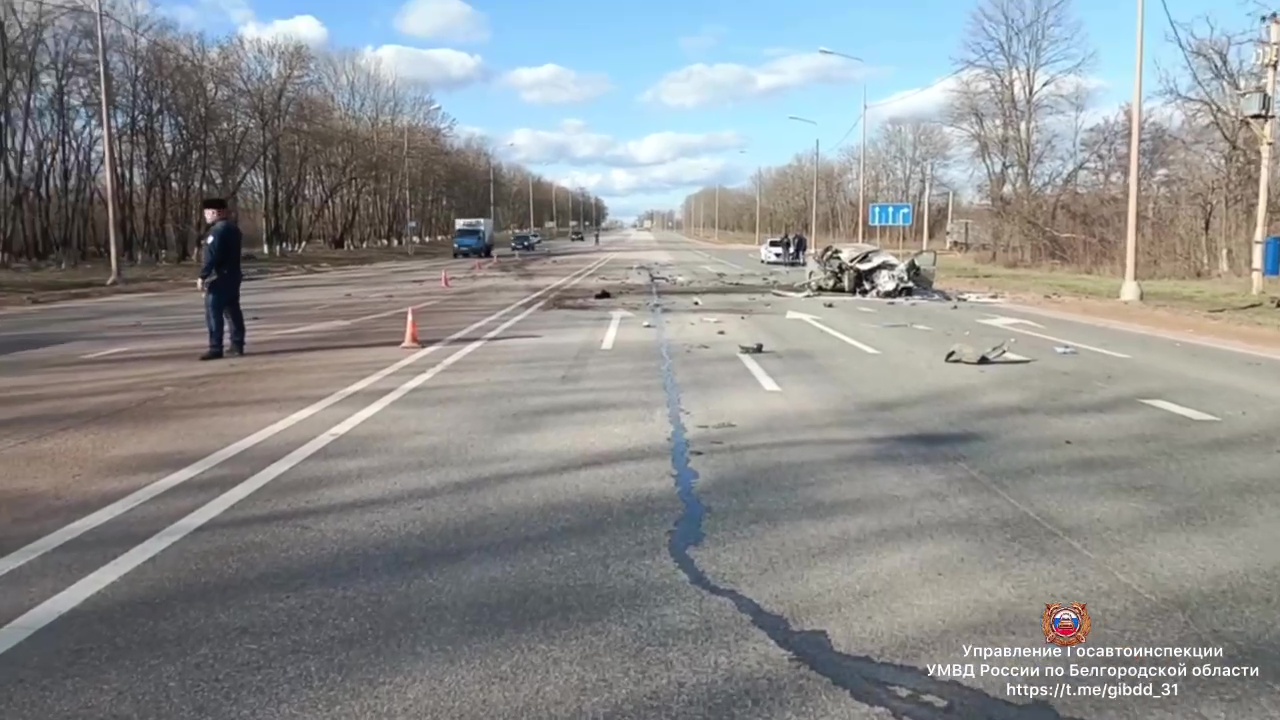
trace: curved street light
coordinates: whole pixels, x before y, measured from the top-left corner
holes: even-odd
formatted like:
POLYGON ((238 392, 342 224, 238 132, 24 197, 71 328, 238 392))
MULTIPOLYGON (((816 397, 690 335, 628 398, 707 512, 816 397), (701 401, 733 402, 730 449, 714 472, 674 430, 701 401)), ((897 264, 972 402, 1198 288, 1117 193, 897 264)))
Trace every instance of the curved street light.
MULTIPOLYGON (((820 141, 815 132, 815 142, 811 217, 810 239, 812 251, 816 254, 817 250, 817 231, 818 185, 820 154, 820 141)), ((812 125, 816 128, 820 127, 818 123, 811 119, 790 114, 787 119, 812 125)))
MULTIPOLYGON (((867 139, 867 112, 868 108, 866 83, 864 81, 862 89, 862 108, 859 121, 861 125, 861 145, 859 153, 859 208, 858 231, 858 243, 865 243, 866 207, 865 202, 867 139)), ((865 64, 861 58, 840 52, 824 47, 818 47, 819 54, 834 56, 865 64)))

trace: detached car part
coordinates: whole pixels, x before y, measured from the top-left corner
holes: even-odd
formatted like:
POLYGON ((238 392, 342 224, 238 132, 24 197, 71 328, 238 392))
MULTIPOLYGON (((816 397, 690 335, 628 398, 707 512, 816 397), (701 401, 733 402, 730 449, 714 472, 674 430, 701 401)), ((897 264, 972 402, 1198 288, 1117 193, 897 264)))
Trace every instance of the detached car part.
POLYGON ((911 296, 918 290, 931 290, 934 282, 937 260, 937 252, 929 250, 917 253, 904 262, 891 253, 869 244, 829 245, 817 253, 810 265, 805 286, 819 291, 850 294, 867 297, 894 298, 911 296))

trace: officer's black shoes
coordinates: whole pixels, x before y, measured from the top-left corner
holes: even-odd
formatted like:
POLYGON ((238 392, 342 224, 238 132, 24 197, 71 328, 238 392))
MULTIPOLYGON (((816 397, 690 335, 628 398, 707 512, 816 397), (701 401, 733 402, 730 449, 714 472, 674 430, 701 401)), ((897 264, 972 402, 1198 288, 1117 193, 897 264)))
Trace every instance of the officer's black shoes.
POLYGON ((212 350, 206 352, 199 357, 199 361, 208 361, 215 360, 224 358, 222 352, 212 351, 212 350))
POLYGON ((229 354, 234 357, 240 357, 244 356, 245 352, 243 347, 236 346, 232 346, 230 349, 229 354))

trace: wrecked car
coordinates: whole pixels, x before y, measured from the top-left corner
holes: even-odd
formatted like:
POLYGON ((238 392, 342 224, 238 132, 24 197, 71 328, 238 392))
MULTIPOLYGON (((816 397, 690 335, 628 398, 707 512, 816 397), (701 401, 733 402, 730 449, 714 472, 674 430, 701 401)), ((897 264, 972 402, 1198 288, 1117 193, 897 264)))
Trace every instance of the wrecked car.
POLYGON ((937 252, 929 250, 916 253, 904 262, 895 255, 873 245, 872 244, 829 245, 811 257, 808 270, 808 278, 803 285, 811 290, 879 298, 894 298, 910 296, 921 290, 932 290, 937 262, 937 252))

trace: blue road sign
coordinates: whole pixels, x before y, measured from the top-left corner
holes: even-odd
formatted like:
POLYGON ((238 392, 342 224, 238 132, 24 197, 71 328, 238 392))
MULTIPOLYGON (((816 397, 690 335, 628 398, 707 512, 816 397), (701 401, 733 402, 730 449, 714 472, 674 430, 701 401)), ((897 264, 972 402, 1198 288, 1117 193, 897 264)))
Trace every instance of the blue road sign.
POLYGON ((870 227, 910 227, 913 223, 913 206, 909 203, 877 203, 869 205, 870 227))

